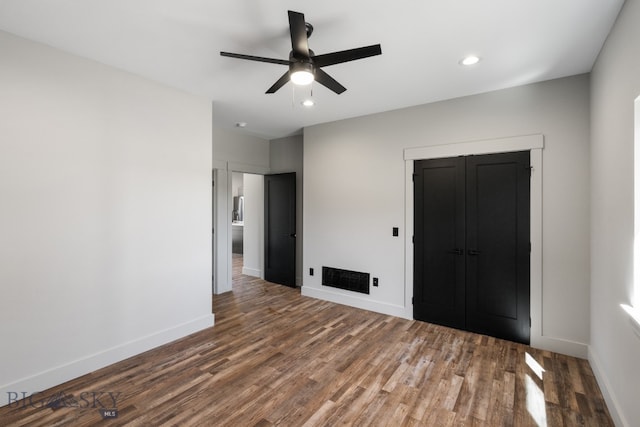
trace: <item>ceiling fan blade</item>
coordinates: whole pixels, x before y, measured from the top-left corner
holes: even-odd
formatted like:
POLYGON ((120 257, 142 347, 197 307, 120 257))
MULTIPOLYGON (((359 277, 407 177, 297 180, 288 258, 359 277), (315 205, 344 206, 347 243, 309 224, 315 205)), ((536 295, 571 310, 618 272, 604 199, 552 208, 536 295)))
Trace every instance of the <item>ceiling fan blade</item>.
POLYGON ((290 80, 289 71, 288 71, 277 81, 264 93, 269 94, 270 94, 274 93, 287 83, 290 80))
POLYGON ((297 58, 309 58, 310 54, 309 53, 308 42, 304 14, 292 11, 288 11, 289 19, 290 33, 292 45, 293 56, 297 58))
POLYGON ((313 59, 313 63, 319 67, 328 66, 360 59, 378 55, 382 53, 380 44, 352 49, 314 56, 313 59))
POLYGON ((333 91, 338 95, 346 91, 346 88, 339 83, 325 72, 319 68, 315 68, 315 81, 323 85, 329 89, 333 91))
POLYGON ((222 56, 236 58, 261 62, 272 63, 282 65, 290 65, 290 61, 286 60, 276 59, 256 56, 240 54, 233 53, 227 52, 220 52, 221 57, 222 56))

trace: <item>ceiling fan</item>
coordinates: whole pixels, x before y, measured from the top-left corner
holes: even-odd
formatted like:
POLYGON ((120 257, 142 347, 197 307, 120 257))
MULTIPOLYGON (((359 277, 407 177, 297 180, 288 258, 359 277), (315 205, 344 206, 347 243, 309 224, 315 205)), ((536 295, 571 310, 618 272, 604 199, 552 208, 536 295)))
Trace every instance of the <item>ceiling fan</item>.
POLYGON ((305 22, 304 13, 288 11, 292 50, 289 55, 289 60, 285 60, 225 52, 220 52, 221 56, 278 64, 288 66, 289 70, 266 91, 267 94, 275 93, 290 80, 296 85, 307 85, 315 80, 337 94, 342 93, 347 89, 320 68, 323 67, 379 55, 382 53, 380 44, 346 50, 320 55, 316 55, 308 46, 308 39, 313 31, 313 26, 305 22))

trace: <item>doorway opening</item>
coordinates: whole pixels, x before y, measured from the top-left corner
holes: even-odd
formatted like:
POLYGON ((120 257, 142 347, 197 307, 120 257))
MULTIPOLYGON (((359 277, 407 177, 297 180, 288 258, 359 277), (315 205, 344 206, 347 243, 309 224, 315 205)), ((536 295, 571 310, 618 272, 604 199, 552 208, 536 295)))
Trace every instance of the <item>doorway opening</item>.
POLYGON ((264 233, 264 175, 236 172, 232 172, 231 183, 231 195, 230 211, 232 274, 232 282, 236 280, 242 275, 264 278, 264 263, 263 259, 264 233))
POLYGON ((290 286, 296 286, 297 257, 293 256, 290 262, 283 262, 286 258, 282 254, 292 247, 295 252, 301 249, 297 237, 297 225, 296 219, 300 211, 300 206, 296 204, 296 173, 270 174, 266 171, 256 170, 242 171, 230 169, 228 165, 224 168, 214 169, 214 195, 213 272, 213 295, 232 291, 234 279, 249 280, 253 277, 290 286), (292 283, 281 281, 279 277, 271 275, 285 264, 291 269, 292 283), (285 196, 286 205, 292 208, 290 214, 284 215, 287 209, 280 209, 278 200, 285 196), (281 225, 285 215, 291 226, 285 230, 281 225), (294 178, 285 181, 293 185, 283 185, 280 178, 294 178), (284 232, 287 242, 293 242, 292 246, 288 244, 282 245, 284 232), (267 199, 271 201, 267 209, 267 199), (267 222, 267 218, 271 218, 272 222, 267 222), (266 268, 268 260, 270 268, 266 268))

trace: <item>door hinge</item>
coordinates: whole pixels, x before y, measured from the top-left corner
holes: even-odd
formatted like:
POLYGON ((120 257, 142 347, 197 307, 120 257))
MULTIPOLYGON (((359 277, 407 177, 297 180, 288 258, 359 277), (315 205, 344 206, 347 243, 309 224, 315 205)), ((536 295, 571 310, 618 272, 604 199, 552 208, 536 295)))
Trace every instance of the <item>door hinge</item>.
POLYGON ((531 320, 531 316, 529 319, 529 325, 531 328, 532 323, 531 320))
POLYGON ((415 242, 415 236, 412 236, 412 244, 416 243, 415 242))
POLYGON ((416 179, 417 174, 413 173, 415 174, 412 174, 412 181, 415 182, 415 177, 416 179))
POLYGON ((530 241, 529 246, 529 251, 531 254, 532 250, 532 245, 530 241))
POLYGON ((414 305, 414 297, 412 297, 411 302, 412 305, 414 305))

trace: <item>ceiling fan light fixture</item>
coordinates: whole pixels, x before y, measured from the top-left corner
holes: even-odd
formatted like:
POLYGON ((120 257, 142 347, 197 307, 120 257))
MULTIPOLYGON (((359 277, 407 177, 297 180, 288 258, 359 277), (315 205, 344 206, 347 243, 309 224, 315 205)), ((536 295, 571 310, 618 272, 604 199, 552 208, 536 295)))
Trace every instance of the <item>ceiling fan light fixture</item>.
POLYGON ((290 74, 290 79, 292 83, 296 85, 303 86, 311 84, 314 80, 313 65, 307 62, 298 62, 291 65, 290 74))
POLYGON ((307 99, 301 102, 302 105, 308 108, 312 107, 316 104, 315 103, 312 99, 307 99))
POLYGON ((296 71, 291 74, 291 82, 297 85, 302 86, 308 85, 314 81, 314 74, 309 71, 304 70, 300 71, 296 71))

